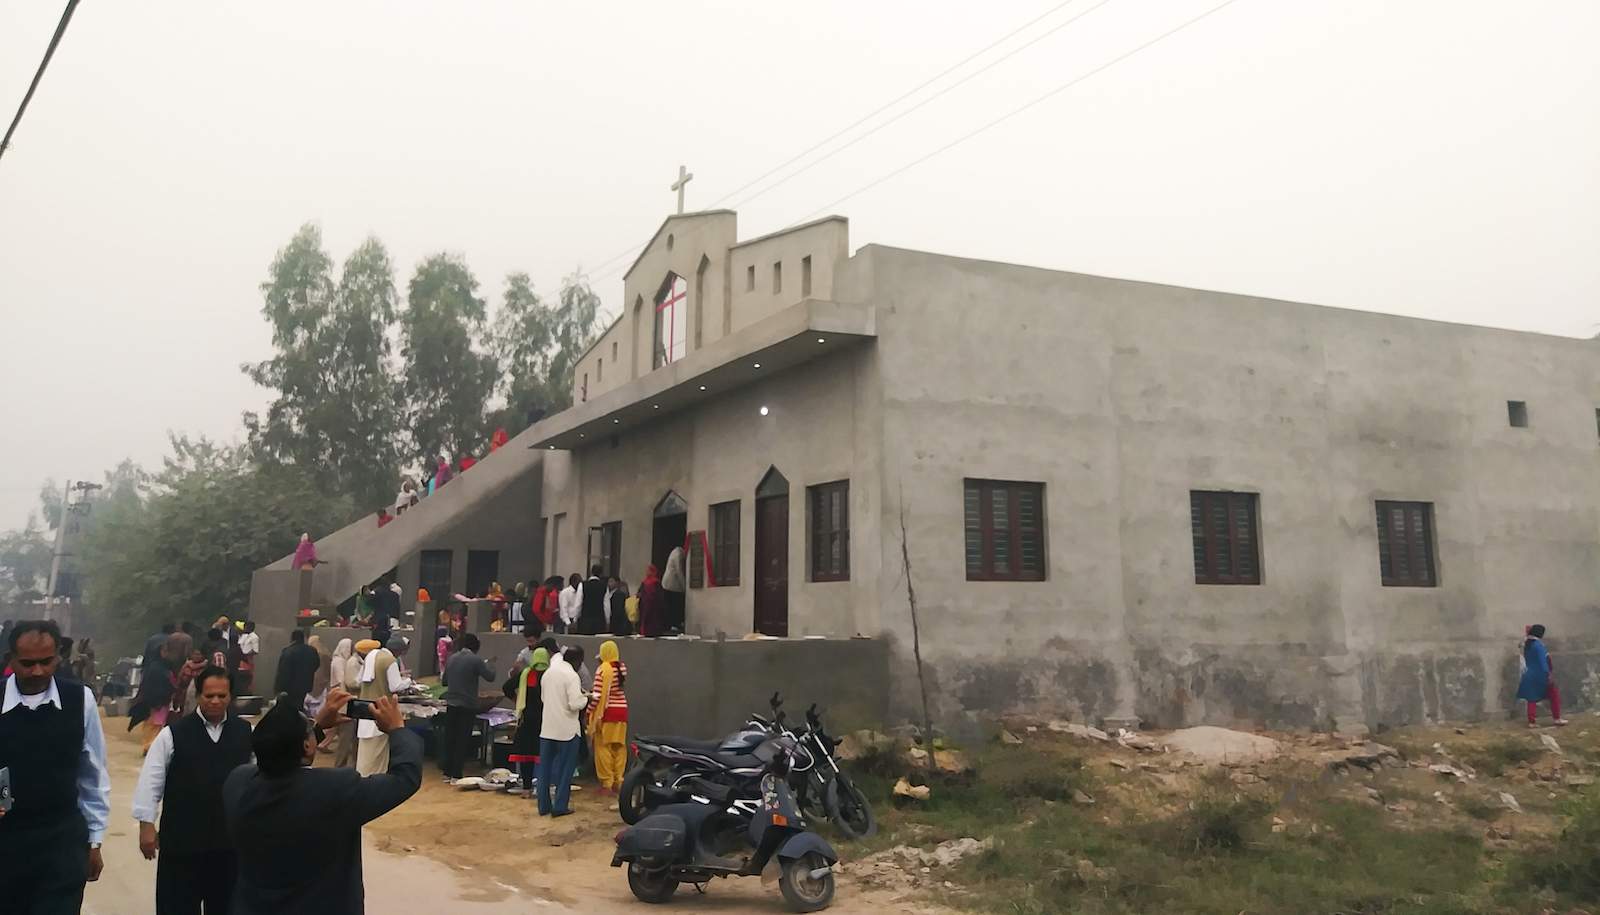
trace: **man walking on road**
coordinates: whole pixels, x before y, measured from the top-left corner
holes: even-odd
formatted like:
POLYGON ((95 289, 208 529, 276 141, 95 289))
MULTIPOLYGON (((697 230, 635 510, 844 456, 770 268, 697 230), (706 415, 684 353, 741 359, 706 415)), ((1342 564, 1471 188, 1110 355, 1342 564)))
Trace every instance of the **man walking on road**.
POLYGON ((229 673, 212 665, 198 676, 196 712, 172 723, 160 732, 145 759, 134 796, 133 815, 139 823, 139 847, 146 859, 157 859, 155 915, 225 915, 229 912, 237 865, 233 844, 224 825, 222 786, 233 769, 250 762, 252 733, 247 721, 229 714, 232 699, 229 673))
POLYGON ((106 767, 105 741, 95 701, 88 687, 57 675, 62 637, 55 621, 33 620, 17 623, 8 636, 8 661, 13 673, 5 682, 0 712, 0 768, 8 771, 10 810, 0 807, 0 904, 8 915, 71 915, 80 911, 86 882, 98 880, 104 866, 100 851, 109 812, 110 782, 106 767))

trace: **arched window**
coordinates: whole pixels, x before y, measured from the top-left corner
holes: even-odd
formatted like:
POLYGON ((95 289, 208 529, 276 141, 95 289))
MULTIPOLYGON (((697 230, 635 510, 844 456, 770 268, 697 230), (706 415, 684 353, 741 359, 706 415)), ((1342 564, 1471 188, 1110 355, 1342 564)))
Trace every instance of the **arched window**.
POLYGON ((652 369, 681 360, 687 352, 687 323, 688 307, 686 282, 674 273, 669 273, 663 282, 655 298, 652 369))
POLYGON ((698 350, 702 345, 705 316, 704 300, 706 275, 710 265, 709 258, 703 254, 696 271, 693 308, 695 321, 694 336, 694 347, 698 350))

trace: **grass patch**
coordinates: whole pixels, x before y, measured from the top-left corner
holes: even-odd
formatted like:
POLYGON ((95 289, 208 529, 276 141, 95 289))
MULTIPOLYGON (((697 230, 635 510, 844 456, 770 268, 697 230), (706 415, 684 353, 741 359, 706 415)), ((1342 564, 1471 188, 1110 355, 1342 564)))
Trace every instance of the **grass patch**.
POLYGON ((1502 805, 1474 795, 1459 798, 1456 802, 1459 809, 1464 813, 1476 819, 1487 821, 1494 821, 1500 816, 1504 809, 1502 805))
POLYGON ((1206 777, 1200 794, 1185 811, 1156 827, 1150 834, 1153 839, 1166 843, 1181 852, 1227 852, 1241 850, 1251 838, 1258 838, 1267 832, 1266 820, 1275 805, 1265 797, 1238 793, 1223 772, 1206 777))
POLYGON ((1498 777, 1520 764, 1530 762, 1542 755, 1544 751, 1542 746, 1531 741, 1502 737, 1489 743, 1463 749, 1457 755, 1481 774, 1493 777, 1498 777))
POLYGON ((1551 890, 1572 901, 1592 903, 1600 897, 1600 791, 1590 788, 1578 794, 1566 804, 1567 821, 1558 841, 1551 846, 1530 851, 1516 867, 1508 869, 1508 890, 1514 891, 1529 888, 1551 890))

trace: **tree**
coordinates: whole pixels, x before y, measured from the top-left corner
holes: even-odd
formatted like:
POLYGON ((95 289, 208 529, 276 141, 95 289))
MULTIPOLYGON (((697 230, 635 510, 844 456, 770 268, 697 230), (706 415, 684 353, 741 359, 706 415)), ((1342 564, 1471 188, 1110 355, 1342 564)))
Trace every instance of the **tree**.
POLYGON ((351 494, 362 507, 385 503, 394 490, 404 435, 398 385, 390 370, 391 345, 389 331, 397 319, 398 303, 393 267, 383 243, 371 236, 350 255, 343 267, 328 330, 330 358, 324 415, 318 421, 326 428, 331 452, 326 457, 337 477, 338 491, 351 494))
POLYGON ((236 617, 247 604, 252 571, 290 554, 302 530, 319 534, 339 527, 353 510, 349 499, 328 496, 304 485, 296 468, 273 463, 255 463, 252 448, 220 446, 206 439, 171 438, 173 453, 142 495, 138 486, 117 486, 97 504, 97 522, 86 532, 80 557, 89 603, 105 612, 104 623, 122 636, 142 636, 166 620, 206 620, 224 611, 236 617))
POLYGON ((571 405, 572 374, 578 360, 592 343, 597 334, 596 322, 601 299, 589 286, 587 277, 578 270, 564 278, 556 311, 554 334, 554 350, 548 368, 547 375, 553 387, 553 409, 564 409, 571 405))
POLYGON ((528 274, 519 272, 507 276, 505 289, 490 338, 490 350, 502 372, 496 392, 506 403, 491 421, 492 426, 505 426, 513 432, 520 430, 534 411, 550 412, 554 406, 549 381, 549 366, 556 322, 555 312, 541 301, 533 289, 528 274))
POLYGON ((269 268, 269 278, 260 285, 264 300, 262 312, 270 324, 276 355, 267 361, 240 367, 255 383, 278 392, 264 419, 250 411, 242 417, 253 446, 272 458, 309 467, 320 466, 329 449, 325 432, 318 420, 326 380, 325 364, 331 354, 324 351, 335 288, 332 278, 332 261, 323 249, 320 229, 308 223, 278 252, 269 268))
POLYGON ((43 597, 53 556, 53 547, 39 526, 37 516, 30 514, 23 529, 0 532, 0 606, 13 606, 43 597))
POLYGON ((47 478, 41 486, 39 497, 41 514, 46 528, 52 530, 58 528, 62 520, 64 488, 53 478, 47 478))
POLYGON ((481 449, 488 436, 485 430, 485 407, 499 375, 492 357, 475 349, 475 341, 483 337, 487 321, 486 303, 476 295, 478 283, 463 260, 450 254, 436 254, 420 263, 408 285, 407 306, 400 320, 405 398, 415 456, 427 463, 442 456, 451 459, 481 449))
POLYGON ((370 237, 346 259, 337 285, 332 281, 332 260, 323 249, 320 230, 307 223, 276 256, 263 287, 263 313, 273 327, 274 358, 244 369, 255 382, 278 392, 264 420, 252 413, 244 415, 251 443, 264 456, 299 466, 308 483, 329 492, 352 495, 361 507, 384 503, 393 489, 404 430, 396 383, 390 368, 391 346, 389 332, 398 314, 393 267, 383 244, 370 237))

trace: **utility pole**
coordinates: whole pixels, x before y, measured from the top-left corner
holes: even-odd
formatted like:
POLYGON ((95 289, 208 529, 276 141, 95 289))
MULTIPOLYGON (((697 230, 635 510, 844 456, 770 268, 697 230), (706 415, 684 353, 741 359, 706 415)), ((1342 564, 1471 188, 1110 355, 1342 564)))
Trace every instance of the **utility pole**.
POLYGON ((69 499, 73 481, 68 480, 64 487, 55 535, 52 560, 45 598, 45 619, 53 619, 55 597, 63 555, 64 541, 69 510, 69 499))

